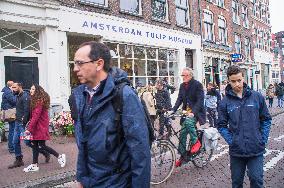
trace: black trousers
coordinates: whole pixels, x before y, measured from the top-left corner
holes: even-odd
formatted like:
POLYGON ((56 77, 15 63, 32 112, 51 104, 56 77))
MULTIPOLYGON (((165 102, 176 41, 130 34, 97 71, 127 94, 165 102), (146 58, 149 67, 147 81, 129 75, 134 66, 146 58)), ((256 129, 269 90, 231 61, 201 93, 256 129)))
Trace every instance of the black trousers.
POLYGON ((59 156, 59 155, 55 150, 50 147, 45 145, 45 140, 33 140, 32 143, 33 159, 33 164, 38 163, 38 160, 39 152, 43 151, 48 152, 48 153, 54 155, 57 159, 59 156))

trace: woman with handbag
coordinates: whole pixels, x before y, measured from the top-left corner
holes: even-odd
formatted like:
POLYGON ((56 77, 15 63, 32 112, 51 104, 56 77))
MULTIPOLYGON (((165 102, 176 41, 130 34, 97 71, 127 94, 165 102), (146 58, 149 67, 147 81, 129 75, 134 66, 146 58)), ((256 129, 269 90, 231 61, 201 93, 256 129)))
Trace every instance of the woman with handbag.
POLYGON ((50 98, 47 92, 45 92, 43 88, 41 86, 34 84, 31 88, 30 92, 31 96, 31 101, 30 105, 31 111, 31 117, 29 122, 26 128, 31 134, 33 138, 32 140, 33 162, 32 164, 22 170, 25 172, 39 171, 38 162, 39 151, 43 150, 53 155, 58 159, 58 163, 59 163, 61 167, 64 167, 66 163, 66 158, 65 154, 63 154, 59 155, 55 150, 47 146, 46 146, 45 142, 50 139, 49 132, 49 122, 48 109, 50 105, 50 98))

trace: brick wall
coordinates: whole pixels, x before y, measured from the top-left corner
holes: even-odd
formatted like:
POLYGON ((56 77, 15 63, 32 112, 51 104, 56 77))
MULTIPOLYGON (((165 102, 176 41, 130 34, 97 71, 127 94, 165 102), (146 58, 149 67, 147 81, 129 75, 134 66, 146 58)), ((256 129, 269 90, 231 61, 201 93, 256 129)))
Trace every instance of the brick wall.
POLYGON ((187 32, 191 32, 196 34, 200 34, 199 21, 198 4, 198 0, 189 0, 190 10, 190 14, 191 28, 180 27, 176 25, 176 14, 175 16, 176 11, 175 0, 168 0, 168 6, 169 22, 164 22, 156 21, 152 19, 152 0, 142 0, 142 14, 141 16, 124 13, 120 11, 120 7, 119 0, 108 0, 108 7, 106 8, 81 3, 77 0, 61 0, 60 2, 62 6, 65 6, 82 10, 92 12, 115 16, 122 18, 125 18, 129 20, 134 20, 144 22, 150 24, 167 28, 179 30, 187 32))

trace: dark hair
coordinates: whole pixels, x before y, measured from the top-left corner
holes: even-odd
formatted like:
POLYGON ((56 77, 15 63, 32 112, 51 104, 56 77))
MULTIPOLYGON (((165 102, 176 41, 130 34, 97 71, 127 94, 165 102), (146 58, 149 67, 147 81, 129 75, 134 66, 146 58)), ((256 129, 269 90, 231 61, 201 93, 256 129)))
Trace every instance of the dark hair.
POLYGON ((16 81, 15 83, 21 88, 23 87, 23 83, 21 82, 16 81))
POLYGON ((96 60, 100 59, 100 58, 104 60, 104 65, 103 69, 107 72, 108 72, 110 68, 111 58, 110 50, 105 44, 94 41, 88 41, 90 42, 85 42, 78 47, 80 48, 86 46, 90 46, 91 50, 89 56, 90 59, 92 60, 96 60))
POLYGON ((38 103, 42 103, 44 109, 49 109, 50 103, 50 97, 46 91, 39 85, 37 84, 33 84, 34 87, 35 85, 35 91, 34 95, 31 96, 31 103, 30 101, 31 105, 31 109, 34 109, 38 103))
POLYGON ((242 73, 242 77, 243 75, 244 77, 242 69, 238 66, 234 65, 230 66, 229 66, 227 70, 227 75, 228 79, 231 75, 233 75, 237 74, 242 73))

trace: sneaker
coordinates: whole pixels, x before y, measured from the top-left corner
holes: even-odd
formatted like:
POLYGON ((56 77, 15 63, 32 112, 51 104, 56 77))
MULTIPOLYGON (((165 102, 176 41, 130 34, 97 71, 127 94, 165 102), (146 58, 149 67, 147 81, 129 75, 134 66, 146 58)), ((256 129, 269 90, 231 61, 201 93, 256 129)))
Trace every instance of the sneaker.
POLYGON ((59 154, 58 161, 58 162, 62 168, 65 167, 66 163, 66 155, 65 154, 61 154, 60 156, 59 154))
POLYGON ((192 146, 190 151, 192 155, 193 154, 199 151, 201 147, 201 144, 199 140, 197 140, 197 142, 193 145, 192 146))
POLYGON ((32 164, 22 170, 25 172, 35 172, 39 170, 39 168, 36 164, 32 164))

